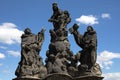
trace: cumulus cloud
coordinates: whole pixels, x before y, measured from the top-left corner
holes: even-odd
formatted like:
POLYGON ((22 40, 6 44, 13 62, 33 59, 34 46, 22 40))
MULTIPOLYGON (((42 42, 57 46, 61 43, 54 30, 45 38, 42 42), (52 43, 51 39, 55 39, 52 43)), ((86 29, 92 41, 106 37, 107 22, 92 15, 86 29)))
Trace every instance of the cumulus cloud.
MULTIPOLYGON (((4 59, 5 57, 6 56, 2 53, 0 53, 0 59, 4 59)), ((2 62, 1 64, 0 62, 0 66, 3 66, 2 62)))
POLYGON ((104 80, 120 80, 120 72, 116 73, 109 73, 103 74, 104 78, 104 80))
POLYGON ((4 59, 5 57, 6 56, 2 53, 0 53, 0 59, 4 59))
POLYGON ((102 52, 101 52, 99 56, 98 54, 97 60, 101 67, 106 69, 110 69, 110 67, 113 63, 112 59, 119 58, 120 58, 120 53, 116 53, 110 52, 106 50, 102 52))
POLYGON ((4 64, 0 63, 0 67, 1 66, 4 64))
POLYGON ((109 19, 111 18, 110 15, 111 14, 105 13, 104 13, 100 16, 104 19, 106 18, 109 19))
POLYGON ((19 57, 20 56, 20 52, 18 51, 7 51, 8 53, 9 54, 15 57, 19 57))
POLYGON ((7 49, 7 47, 1 46, 0 47, 2 49, 7 49))
POLYGON ((23 33, 24 32, 16 28, 18 27, 14 24, 12 23, 2 23, 0 26, 0 42, 3 43, 9 44, 20 43, 20 37, 23 33))
POLYGON ((7 75, 11 75, 11 73, 12 73, 10 69, 5 69, 7 70, 3 70, 3 73, 7 75))
POLYGON ((92 25, 100 23, 98 22, 98 18, 94 17, 96 16, 90 15, 82 15, 81 17, 77 18, 76 17, 76 21, 78 21, 80 23, 87 25, 92 25))

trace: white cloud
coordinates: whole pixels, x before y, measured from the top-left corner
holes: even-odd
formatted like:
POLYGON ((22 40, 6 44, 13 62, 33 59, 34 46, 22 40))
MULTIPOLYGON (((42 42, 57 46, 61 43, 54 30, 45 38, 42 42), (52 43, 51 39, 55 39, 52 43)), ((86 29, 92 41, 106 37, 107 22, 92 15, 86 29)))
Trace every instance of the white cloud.
POLYGON ((92 25, 100 23, 98 22, 98 18, 94 17, 96 16, 90 15, 82 15, 81 17, 76 19, 76 21, 78 21, 80 23, 87 25, 92 25))
POLYGON ((20 52, 18 51, 8 51, 8 55, 9 54, 15 57, 16 57, 20 56, 20 52))
POLYGON ((5 69, 1 72, 5 75, 11 75, 12 71, 11 72, 10 68, 6 68, 8 69, 5 69))
POLYGON ((7 49, 7 47, 1 46, 0 47, 2 49, 7 49))
POLYGON ((120 58, 120 53, 115 53, 111 52, 104 50, 106 51, 101 52, 99 56, 98 55, 97 60, 101 67, 106 69, 110 69, 110 67, 114 62, 113 63, 112 59, 119 58, 120 58))
POLYGON ((9 44, 20 43, 20 37, 23 33, 24 32, 16 28, 18 27, 14 24, 12 23, 2 23, 0 26, 0 42, 3 43, 9 44))
POLYGON ((0 53, 0 59, 4 59, 5 57, 6 56, 2 53, 0 53))
POLYGON ((111 14, 105 13, 104 13, 100 16, 104 19, 106 18, 109 19, 111 18, 110 15, 111 14))
POLYGON ((103 74, 104 78, 104 80, 120 80, 120 72, 116 73, 109 73, 103 74))
POLYGON ((1 66, 4 64, 0 63, 0 67, 1 66))

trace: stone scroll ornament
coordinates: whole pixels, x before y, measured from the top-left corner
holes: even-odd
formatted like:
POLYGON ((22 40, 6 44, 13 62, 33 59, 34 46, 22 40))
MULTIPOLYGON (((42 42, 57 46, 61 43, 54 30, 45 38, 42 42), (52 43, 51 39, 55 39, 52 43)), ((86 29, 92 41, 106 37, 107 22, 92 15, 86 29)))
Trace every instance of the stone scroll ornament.
POLYGON ((45 30, 43 29, 36 35, 30 32, 32 31, 28 28, 26 28, 23 35, 21 37, 21 61, 20 61, 15 73, 15 75, 19 78, 39 78, 44 77, 47 73, 47 71, 43 64, 42 59, 39 55, 40 49, 41 51, 42 44, 44 40, 44 32, 45 30))

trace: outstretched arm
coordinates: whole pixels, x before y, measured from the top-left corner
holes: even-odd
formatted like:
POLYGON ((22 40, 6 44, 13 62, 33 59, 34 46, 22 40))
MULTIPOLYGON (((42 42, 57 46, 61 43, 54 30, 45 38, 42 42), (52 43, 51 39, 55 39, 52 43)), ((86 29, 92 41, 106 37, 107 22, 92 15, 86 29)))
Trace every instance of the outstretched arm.
POLYGON ((80 46, 81 48, 81 42, 82 36, 78 31, 79 26, 76 24, 74 24, 73 27, 72 26, 69 30, 71 34, 73 34, 75 40, 79 47, 80 46))
POLYGON ((44 39, 44 35, 45 29, 43 29, 38 33, 37 38, 37 40, 39 48, 41 49, 41 47, 43 43, 44 39))

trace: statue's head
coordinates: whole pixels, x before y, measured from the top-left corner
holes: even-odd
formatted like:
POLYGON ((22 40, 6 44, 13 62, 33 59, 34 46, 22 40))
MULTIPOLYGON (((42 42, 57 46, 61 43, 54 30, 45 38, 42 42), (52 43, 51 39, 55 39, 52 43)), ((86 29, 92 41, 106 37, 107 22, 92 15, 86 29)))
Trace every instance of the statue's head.
POLYGON ((70 13, 66 10, 65 9, 64 14, 68 14, 70 13))
POLYGON ((54 3, 52 4, 53 8, 54 11, 58 10, 58 6, 57 3, 54 3))
POLYGON ((87 29, 88 33, 89 32, 94 30, 92 26, 88 26, 87 29))
POLYGON ((53 3, 52 6, 57 6, 57 3, 53 3))
POLYGON ((79 28, 79 25, 75 23, 73 26, 73 29, 76 30, 79 28))
POLYGON ((25 34, 31 34, 31 32, 30 28, 26 28, 24 31, 25 34))

